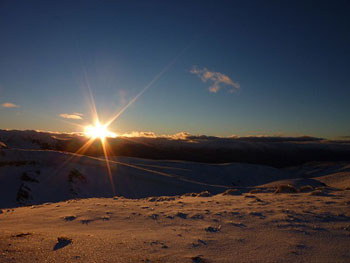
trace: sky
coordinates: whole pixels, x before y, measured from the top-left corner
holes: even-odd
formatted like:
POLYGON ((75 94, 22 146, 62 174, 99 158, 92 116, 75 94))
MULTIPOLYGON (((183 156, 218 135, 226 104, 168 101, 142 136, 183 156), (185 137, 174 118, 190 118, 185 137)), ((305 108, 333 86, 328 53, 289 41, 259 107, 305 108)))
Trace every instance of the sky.
POLYGON ((82 127, 92 122, 91 101, 93 97, 100 120, 106 122, 124 108, 123 113, 110 125, 110 129, 119 134, 148 131, 160 134, 171 134, 182 132, 220 136, 274 135, 285 136, 296 136, 307 135, 328 138, 345 138, 350 135, 349 115, 350 111, 350 1, 130 1, 12 1, 1 0, 0 8, 0 129, 32 129, 65 132, 81 131, 82 127))

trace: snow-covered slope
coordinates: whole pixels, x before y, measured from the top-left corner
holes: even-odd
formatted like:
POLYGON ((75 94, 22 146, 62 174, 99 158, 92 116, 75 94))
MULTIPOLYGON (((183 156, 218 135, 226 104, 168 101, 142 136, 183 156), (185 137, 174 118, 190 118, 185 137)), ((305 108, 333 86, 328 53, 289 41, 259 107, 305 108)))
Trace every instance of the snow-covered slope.
POLYGON ((23 149, 16 149, 17 140, 10 141, 10 147, 0 144, 0 262, 193 262, 349 262, 350 203, 350 162, 311 163, 289 168, 279 169, 268 166, 238 163, 215 164, 180 161, 164 161, 123 157, 110 157, 111 179, 108 174, 105 159, 49 150, 27 149, 35 146, 22 147, 24 142, 17 144, 23 149))
POLYGON ((53 151, 33 150, 2 149, 0 155, 0 207, 11 207, 20 204, 36 204, 46 202, 55 202, 75 198, 100 197, 111 197, 115 195, 119 195, 131 198, 139 198, 151 196, 176 195, 191 192, 199 192, 207 190, 213 193, 223 192, 228 188, 254 186, 277 180, 290 178, 292 174, 287 171, 266 166, 243 164, 223 164, 219 165, 177 161, 159 161, 131 158, 114 158, 110 160, 112 179, 108 174, 105 159, 53 151))
POLYGON ((336 184, 337 178, 331 175, 342 171, 342 181, 349 181, 349 175, 343 173, 348 171, 348 163, 342 163, 324 167, 317 164, 289 169, 279 169, 267 166, 235 163, 223 164, 212 164, 177 161, 161 161, 133 158, 119 157, 110 158, 111 178, 108 174, 105 159, 54 151, 40 150, 0 149, 0 208, 48 202, 56 202, 76 198, 123 196, 129 198, 140 198, 152 196, 173 195, 179 195, 191 192, 199 192, 207 190, 214 194, 222 192, 230 188, 235 188, 248 192, 250 188, 262 185, 266 187, 275 187, 280 184, 293 184, 297 186, 307 185, 318 186, 329 181, 335 188, 340 186, 336 184), (327 181, 317 180, 321 176, 327 181))
POLYGON ((10 148, 33 149, 38 149, 43 148, 54 147, 56 143, 56 139, 53 137, 57 133, 42 132, 31 130, 27 130, 23 131, 19 130, 0 130, 0 140, 4 143, 10 148))
POLYGON ((286 263, 305 262, 330 263, 328 262, 348 263, 350 256, 350 191, 334 191, 323 195, 314 195, 309 193, 289 194, 275 194, 269 193, 247 194, 233 196, 220 194, 210 197, 179 196, 171 198, 164 198, 158 201, 150 199, 100 198, 73 200, 56 203, 48 203, 34 206, 0 210, 0 262, 89 262, 123 263, 142 262, 174 263, 181 262, 187 263, 210 262, 215 263, 250 262, 281 262, 286 263))

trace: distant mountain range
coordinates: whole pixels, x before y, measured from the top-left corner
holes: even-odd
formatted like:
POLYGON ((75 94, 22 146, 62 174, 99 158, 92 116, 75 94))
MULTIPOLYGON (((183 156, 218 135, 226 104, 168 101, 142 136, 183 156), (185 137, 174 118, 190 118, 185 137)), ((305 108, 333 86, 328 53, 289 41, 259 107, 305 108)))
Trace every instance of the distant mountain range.
MULTIPOLYGON (((322 138, 310 137, 233 137, 195 136, 188 134, 180 139, 175 139, 171 137, 120 137, 107 139, 110 146, 110 155, 115 156, 133 157, 162 160, 179 160, 210 163, 228 163, 235 162, 268 165, 275 167, 287 167, 315 161, 350 161, 350 141, 346 140, 340 141, 323 140, 322 138)), ((61 151, 74 153, 86 143, 87 138, 78 134, 40 132, 29 130, 24 131, 14 130, 0 130, 0 141, 11 149, 37 149, 61 151)), ((84 154, 90 156, 102 156, 103 152, 99 140, 96 140, 84 154)))

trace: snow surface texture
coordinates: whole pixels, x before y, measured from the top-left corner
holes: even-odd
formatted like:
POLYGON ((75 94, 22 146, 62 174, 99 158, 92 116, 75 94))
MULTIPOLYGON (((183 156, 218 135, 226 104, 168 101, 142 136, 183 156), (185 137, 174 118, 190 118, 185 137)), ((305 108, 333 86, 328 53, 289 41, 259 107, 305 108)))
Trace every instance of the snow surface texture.
POLYGON ((286 194, 261 193, 237 195, 217 195, 209 197, 185 196, 138 199, 112 198, 97 198, 72 200, 11 209, 3 209, 0 215, 0 262, 190 262, 349 262, 350 254, 350 191, 331 191, 324 195, 314 195, 310 193, 286 194))
MULTIPOLYGON (((84 156, 50 150, 29 149, 28 138, 23 141, 8 137, 5 144, 0 144, 0 262, 300 262, 350 262, 350 162, 316 162, 282 169, 269 166, 239 163, 211 164, 180 161, 150 160, 126 157, 111 157, 112 182, 108 175, 104 158, 84 156), (9 140, 12 147, 7 148, 9 140)), ((48 134, 47 146, 52 142, 48 134)))
POLYGON ((199 192, 207 190, 213 193, 220 193, 232 187, 241 188, 250 187, 282 179, 293 178, 293 174, 288 171, 266 166, 246 164, 210 164, 174 161, 159 161, 131 158, 119 158, 115 157, 110 160, 113 184, 115 188, 114 194, 111 181, 108 175, 104 158, 97 158, 53 151, 35 150, 3 149, 1 153, 0 166, 0 208, 36 204, 47 202, 56 202, 76 198, 103 197, 112 197, 116 195, 131 198, 137 198, 166 195, 176 195, 191 192, 199 192))
POLYGON ((292 169, 279 169, 267 166, 235 163, 227 164, 211 164, 177 161, 160 161, 121 157, 111 158, 110 163, 112 174, 112 179, 108 176, 105 159, 53 151, 35 150, 2 149, 0 161, 0 208, 5 208, 26 205, 40 204, 46 202, 57 202, 74 198, 82 198, 123 196, 129 198, 140 198, 152 196, 172 195, 179 195, 190 192, 201 192, 207 190, 215 195, 231 188, 238 189, 242 192, 247 192, 254 188, 275 188, 282 184, 291 184, 298 188, 308 185, 315 187, 327 185, 338 188, 350 187, 349 178, 350 165, 346 163, 330 163, 324 167, 315 165, 296 167, 292 169), (113 193, 112 181, 115 189, 113 193))

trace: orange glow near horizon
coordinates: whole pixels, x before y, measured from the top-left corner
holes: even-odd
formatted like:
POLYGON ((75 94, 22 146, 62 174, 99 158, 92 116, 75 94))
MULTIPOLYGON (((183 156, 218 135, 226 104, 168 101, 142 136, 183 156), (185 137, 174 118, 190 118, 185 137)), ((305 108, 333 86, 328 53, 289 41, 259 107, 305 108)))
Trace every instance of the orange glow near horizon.
MULTIPOLYGON (((137 165, 126 163, 110 158, 112 152, 108 142, 108 138, 114 138, 118 136, 117 134, 108 130, 109 125, 113 123, 121 114, 129 106, 133 103, 142 92, 132 100, 118 113, 111 118, 108 122, 102 123, 99 121, 99 117, 95 106, 94 99, 89 89, 89 104, 94 124, 95 125, 81 126, 84 130, 83 134, 89 139, 76 151, 74 155, 67 160, 62 164, 62 167, 74 157, 78 157, 85 154, 94 142, 99 139, 102 147, 106 168, 109 179, 114 195, 116 194, 116 188, 114 182, 113 175, 116 171, 115 170, 116 165, 120 165, 150 173, 156 174, 169 177, 174 177, 178 178, 178 175, 155 170, 148 167, 165 168, 161 166, 143 165, 137 165)), ((98 158, 94 159, 103 160, 98 158)))
POLYGON ((89 125, 85 127, 84 132, 85 136, 95 139, 98 138, 102 141, 104 141, 106 137, 110 137, 113 138, 117 137, 117 134, 112 132, 108 130, 108 124, 106 124, 102 125, 98 120, 95 123, 95 125, 89 125))
POLYGON ((88 104, 90 107, 91 115, 95 125, 89 125, 84 127, 84 135, 89 139, 74 153, 79 154, 83 154, 86 152, 96 139, 100 139, 103 151, 104 158, 108 174, 113 191, 114 194, 116 194, 113 178, 112 171, 110 163, 112 163, 126 166, 141 170, 158 174, 166 175, 166 173, 162 173, 154 170, 148 169, 138 166, 120 162, 110 160, 109 156, 110 149, 107 138, 114 138, 118 136, 117 134, 108 130, 108 127, 119 118, 122 113, 128 108, 145 92, 167 72, 177 60, 180 55, 185 52, 189 46, 183 50, 167 65, 146 85, 143 89, 120 110, 113 115, 107 122, 103 123, 100 122, 95 103, 94 98, 91 91, 86 71, 84 66, 85 79, 87 91, 86 97, 88 104))
POLYGON ((113 138, 117 137, 117 134, 108 130, 108 125, 109 127, 110 123, 102 124, 100 123, 96 109, 94 105, 94 101, 92 97, 91 96, 92 101, 93 115, 95 119, 95 124, 93 125, 89 125, 84 127, 84 135, 90 139, 75 153, 81 153, 85 152, 96 139, 100 139, 106 164, 108 174, 113 192, 115 194, 116 194, 115 189, 112 172, 111 169, 109 162, 108 154, 109 148, 106 138, 113 138))

